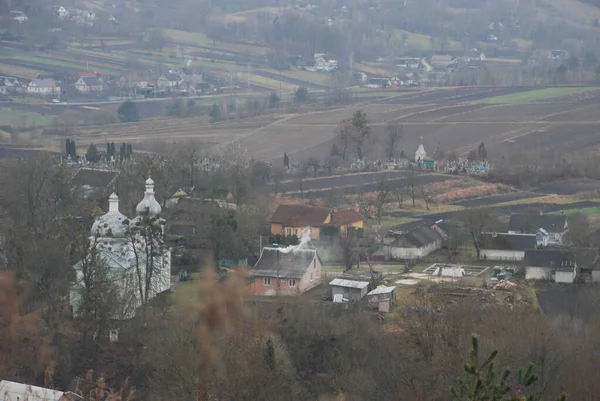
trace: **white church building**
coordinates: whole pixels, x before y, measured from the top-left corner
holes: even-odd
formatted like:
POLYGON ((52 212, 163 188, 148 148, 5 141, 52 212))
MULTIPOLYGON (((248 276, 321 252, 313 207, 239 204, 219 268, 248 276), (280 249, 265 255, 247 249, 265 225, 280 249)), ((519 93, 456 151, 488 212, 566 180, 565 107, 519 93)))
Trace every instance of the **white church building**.
MULTIPOLYGON (((96 261, 102 264, 106 278, 115 290, 106 295, 115 298, 114 306, 111 310, 111 317, 115 319, 128 319, 134 317, 138 308, 144 304, 144 299, 150 300, 171 288, 171 250, 163 244, 165 221, 160 215, 163 210, 154 195, 154 181, 149 177, 145 184, 145 192, 143 200, 136 206, 136 216, 130 219, 119 211, 119 197, 114 193, 109 197, 109 211, 98 217, 92 225, 90 240, 90 255, 94 253, 96 261)), ((70 301, 74 317, 80 317, 82 313, 81 308, 85 291, 84 269, 91 264, 83 260, 73 266, 76 274, 75 282, 70 292, 70 301)))

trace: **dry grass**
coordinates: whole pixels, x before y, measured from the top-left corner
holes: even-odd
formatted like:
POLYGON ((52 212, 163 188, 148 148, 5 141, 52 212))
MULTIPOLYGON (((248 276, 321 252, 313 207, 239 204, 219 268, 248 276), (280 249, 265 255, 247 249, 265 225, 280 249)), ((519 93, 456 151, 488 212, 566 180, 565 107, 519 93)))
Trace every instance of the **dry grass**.
POLYGON ((0 75, 15 76, 15 77, 32 79, 37 77, 41 72, 41 71, 33 69, 22 67, 5 64, 0 64, 0 75))

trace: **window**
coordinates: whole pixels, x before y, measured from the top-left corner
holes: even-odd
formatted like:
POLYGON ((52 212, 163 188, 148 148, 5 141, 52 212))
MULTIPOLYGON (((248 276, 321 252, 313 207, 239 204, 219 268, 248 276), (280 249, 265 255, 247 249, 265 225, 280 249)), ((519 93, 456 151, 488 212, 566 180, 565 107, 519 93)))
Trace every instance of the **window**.
POLYGON ((310 282, 314 281, 313 280, 313 275, 311 272, 310 277, 310 282))
POLYGON ((296 285, 296 280, 294 279, 290 279, 289 282, 289 287, 295 287, 296 285))
POLYGON ((287 235, 291 235, 292 231, 292 230, 291 228, 287 228, 286 231, 287 235))
POLYGON ((270 286, 271 284, 271 278, 269 277, 265 277, 264 279, 264 283, 266 286, 270 286))

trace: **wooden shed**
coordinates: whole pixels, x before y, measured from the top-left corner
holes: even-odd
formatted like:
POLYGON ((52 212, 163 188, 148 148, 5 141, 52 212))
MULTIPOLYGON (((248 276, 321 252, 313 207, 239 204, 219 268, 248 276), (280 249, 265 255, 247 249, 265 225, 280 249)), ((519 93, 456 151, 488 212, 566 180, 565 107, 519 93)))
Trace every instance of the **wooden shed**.
POLYGON ((381 312, 385 313, 389 312, 395 301, 396 297, 395 286, 389 287, 384 286, 380 286, 367 294, 368 302, 369 307, 378 309, 380 313, 381 312))

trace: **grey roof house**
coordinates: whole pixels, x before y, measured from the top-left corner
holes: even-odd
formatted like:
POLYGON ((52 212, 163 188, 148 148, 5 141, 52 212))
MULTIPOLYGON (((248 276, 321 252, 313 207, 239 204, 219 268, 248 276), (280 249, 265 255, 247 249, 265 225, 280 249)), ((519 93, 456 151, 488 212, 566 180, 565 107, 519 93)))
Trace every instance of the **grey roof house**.
POLYGON ((548 232, 548 245, 562 245, 564 236, 568 230, 568 224, 566 216, 562 214, 544 214, 540 212, 539 214, 515 214, 511 215, 509 223, 508 232, 514 234, 534 234, 541 228, 548 232))
POLYGON ((119 171, 103 170, 88 168, 80 168, 74 175, 71 180, 71 184, 75 187, 82 188, 84 197, 88 197, 96 193, 105 194, 106 192, 111 190, 111 187, 115 182, 119 174, 119 171))
POLYGON ((526 249, 534 249, 537 245, 537 239, 536 234, 523 234, 501 233, 480 233, 480 258, 486 260, 509 261, 523 261, 526 249))
POLYGON ((253 281, 251 285, 253 294, 266 296, 281 295, 299 295, 318 285, 321 281, 322 263, 315 249, 306 249, 299 246, 293 246, 285 248, 264 247, 261 253, 260 258, 250 271, 249 275, 253 281))
POLYGON ((544 249, 529 249, 525 251, 525 257, 524 262, 526 270, 526 280, 550 280, 559 283, 573 283, 577 275, 578 267, 576 253, 572 250, 556 248, 548 248, 544 249))
POLYGON ((435 251, 442 248, 442 236, 438 232, 427 225, 422 225, 399 235, 392 233, 384 239, 384 246, 374 254, 379 255, 383 254, 386 260, 407 259, 417 259, 422 258, 435 251))

